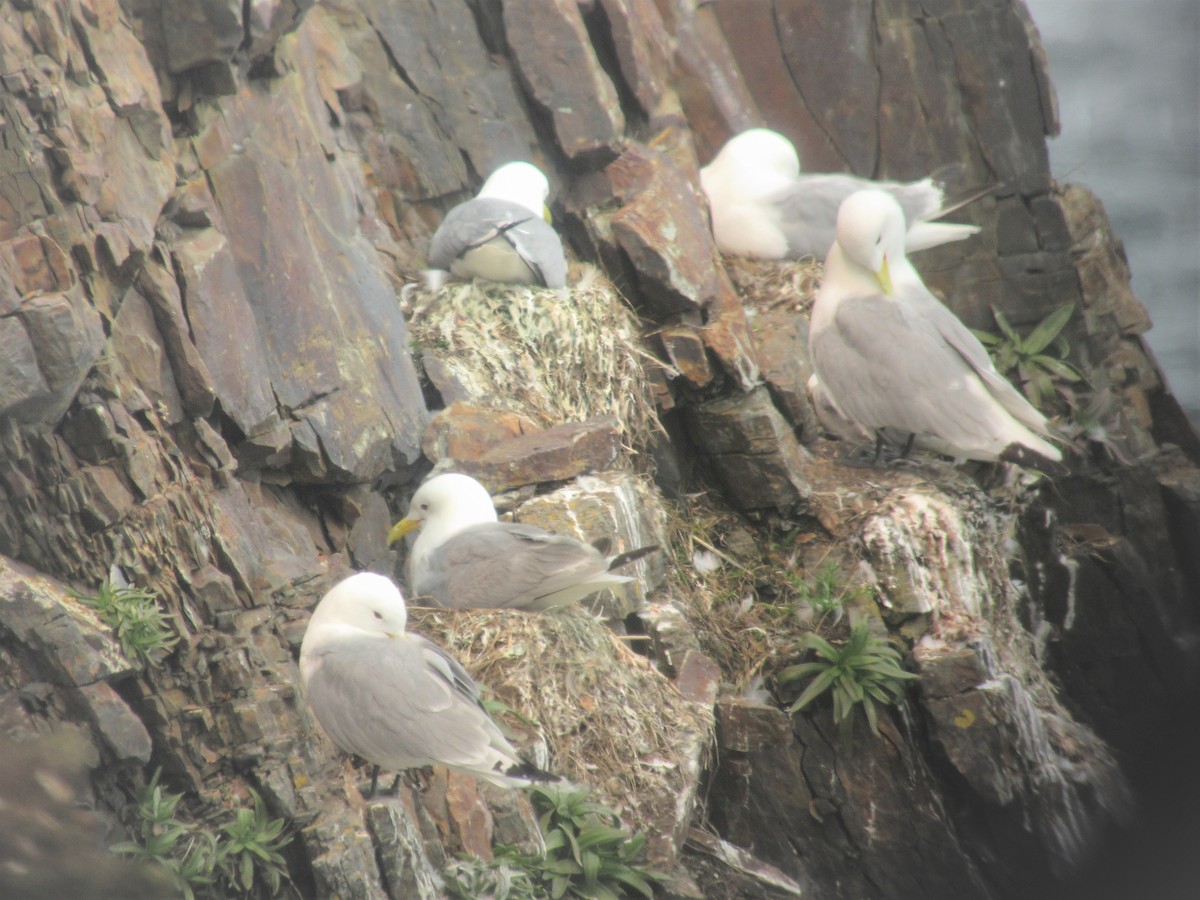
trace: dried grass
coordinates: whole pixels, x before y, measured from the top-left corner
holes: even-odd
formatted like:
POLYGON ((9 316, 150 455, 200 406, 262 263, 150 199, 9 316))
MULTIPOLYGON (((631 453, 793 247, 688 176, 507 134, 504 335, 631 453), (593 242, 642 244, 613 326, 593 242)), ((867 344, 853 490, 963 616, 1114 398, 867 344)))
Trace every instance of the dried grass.
POLYGON ((764 261, 724 255, 723 263, 745 308, 750 312, 782 309, 808 315, 820 282, 822 263, 810 258, 793 261, 764 261))
POLYGON ((741 690, 797 655, 799 636, 815 627, 828 635, 833 621, 814 621, 810 609, 803 604, 801 585, 825 563, 832 546, 821 542, 815 533, 798 527, 782 530, 759 525, 753 535, 757 552, 753 556, 723 548, 725 536, 734 530, 751 528, 744 518, 700 494, 689 498, 686 508, 674 507, 667 527, 675 557, 667 576, 668 593, 678 602, 703 651, 719 664, 724 680, 741 690), (722 564, 713 571, 701 573, 693 562, 698 551, 717 552, 722 564))
POLYGON ((637 318, 611 283, 596 268, 586 265, 576 283, 561 292, 528 286, 479 281, 450 283, 434 294, 419 288, 405 294, 410 308, 409 325, 418 347, 432 355, 485 404, 529 415, 548 426, 610 413, 616 415, 629 448, 646 446, 651 430, 661 430, 649 385, 648 367, 661 365, 644 346, 637 318))
POLYGON ((675 753, 707 740, 712 727, 712 709, 684 700, 672 683, 610 631, 602 621, 575 607, 539 615, 513 611, 470 611, 409 608, 415 629, 448 649, 492 695, 535 723, 550 749, 550 770, 591 787, 635 826, 660 828, 665 814, 674 811, 693 774, 682 771, 675 753))

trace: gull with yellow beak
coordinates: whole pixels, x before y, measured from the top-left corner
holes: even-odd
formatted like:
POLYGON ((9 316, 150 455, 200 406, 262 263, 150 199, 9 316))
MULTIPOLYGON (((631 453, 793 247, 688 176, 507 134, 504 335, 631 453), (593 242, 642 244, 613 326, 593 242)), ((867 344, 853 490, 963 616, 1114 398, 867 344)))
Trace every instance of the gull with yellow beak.
POLYGON ((419 528, 408 559, 408 584, 413 596, 428 596, 441 606, 460 609, 518 609, 541 611, 572 603, 592 594, 634 580, 611 571, 659 549, 653 545, 607 557, 601 547, 527 525, 499 521, 491 497, 479 481, 459 473, 445 473, 430 479, 414 493, 407 515, 393 526, 388 536, 388 545, 419 528))
POLYGON ((974 225, 934 222, 954 209, 946 206, 943 188, 931 178, 910 182, 874 181, 842 173, 801 173, 797 150, 785 136, 763 127, 741 132, 729 140, 699 176, 709 202, 715 241, 723 253, 763 259, 796 259, 807 256, 821 257, 833 242, 836 216, 840 203, 857 190, 876 189, 889 191, 903 207, 909 226, 906 236, 906 250, 912 252, 967 238, 980 230, 974 225))
POLYGON ((406 632, 407 613, 403 595, 389 578, 365 571, 342 580, 322 598, 311 617, 302 642, 299 667, 303 690, 314 715, 337 747, 384 769, 395 771, 438 763, 502 786, 526 786, 535 781, 559 780, 522 760, 481 705, 479 687, 451 654, 422 636, 406 632))
POLYGON ((527 162, 511 162, 496 169, 484 183, 476 197, 451 209, 432 238, 428 260, 431 270, 444 270, 461 279, 483 278, 495 281, 539 285, 557 289, 565 286, 567 267, 561 239, 549 223, 549 211, 546 205, 549 189, 547 178, 538 168, 527 162))
POLYGON ((837 217, 836 240, 826 258, 822 283, 814 302, 809 339, 810 357, 823 394, 840 415, 883 442, 913 445, 961 459, 1014 462, 1052 472, 1061 471, 1062 452, 1047 440, 1053 437, 1045 418, 994 367, 984 347, 963 323, 929 291, 905 256, 905 218, 898 202, 886 192, 869 190, 855 193, 841 204, 837 217))

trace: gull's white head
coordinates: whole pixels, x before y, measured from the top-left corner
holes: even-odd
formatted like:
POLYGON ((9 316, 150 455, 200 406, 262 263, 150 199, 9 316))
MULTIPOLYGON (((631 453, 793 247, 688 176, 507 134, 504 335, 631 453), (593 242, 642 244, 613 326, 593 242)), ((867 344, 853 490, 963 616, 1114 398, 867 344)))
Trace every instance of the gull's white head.
POLYGON ((457 473, 446 473, 433 478, 421 486, 414 495, 405 518, 395 524, 387 536, 389 545, 415 529, 421 528, 422 532, 418 539, 431 547, 435 547, 470 525, 497 521, 497 515, 490 495, 481 483, 469 476, 457 473))
POLYGON ((836 228, 837 242, 846 258, 872 273, 885 293, 891 296, 893 289, 890 270, 901 266, 905 257, 905 243, 906 225, 902 209, 891 194, 878 190, 857 191, 841 203, 838 213, 836 228))
POLYGON ((343 634, 357 632, 386 637, 397 636, 405 631, 407 617, 405 601, 398 587, 387 577, 369 572, 361 572, 344 579, 327 592, 318 604, 307 627, 301 653, 305 655, 304 649, 331 632, 343 634))
POLYGON ((503 199, 526 207, 539 216, 547 216, 546 202, 549 192, 549 184, 545 175, 535 166, 530 163, 518 161, 505 164, 494 170, 484 183, 477 195, 480 198, 503 199))
POLYGON ((801 170, 797 152, 792 142, 778 132, 764 128, 753 128, 740 133, 729 140, 714 159, 714 164, 729 165, 751 172, 757 171, 791 179, 797 178, 801 170))

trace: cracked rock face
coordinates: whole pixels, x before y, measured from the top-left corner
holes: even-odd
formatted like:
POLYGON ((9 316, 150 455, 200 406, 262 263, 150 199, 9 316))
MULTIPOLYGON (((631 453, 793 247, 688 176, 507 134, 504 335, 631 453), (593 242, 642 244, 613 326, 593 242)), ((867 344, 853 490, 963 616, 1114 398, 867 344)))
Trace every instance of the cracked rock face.
MULTIPOLYGON (((663 498, 648 488, 646 449, 632 439, 621 401, 643 391, 664 424, 655 434, 659 479, 679 496, 710 491, 753 524, 794 519, 866 566, 882 607, 872 623, 909 643, 920 686, 847 756, 822 708, 797 716, 736 695, 661 582, 674 549, 633 565, 643 588, 608 611, 641 616, 651 649, 642 674, 695 713, 698 726, 631 767, 648 787, 625 806, 634 826, 653 829, 656 859, 683 861, 711 896, 1018 896, 1044 889, 1124 799, 1122 774, 1154 774, 1161 726, 1196 697, 1200 445, 1140 341, 1147 322, 1100 204, 1083 188, 1052 189, 1043 139, 1058 127, 1040 44, 1020 2, 948 0, 916 17, 908 4, 732 0, 715 3, 417 0, 21 1, 0 10, 0 731, 25 741, 71 722, 86 737, 89 802, 115 816, 149 764, 205 811, 242 807, 252 786, 297 830, 292 876, 316 896, 437 896, 436 868, 460 848, 484 855, 492 839, 535 844, 529 807, 435 772, 393 800, 362 805, 353 771, 307 714, 294 661, 310 609, 328 586, 355 568, 397 569, 383 536, 432 462, 488 466, 522 519, 632 546, 664 541, 663 498), (991 329, 993 305, 1024 331, 1067 301, 1079 309, 1065 331, 1073 360, 1107 398, 1072 474, 1035 500, 1001 505, 948 466, 878 474, 840 465, 820 441, 805 393, 803 297, 747 314, 747 292, 715 252, 695 173, 733 132, 765 122, 795 140, 806 168, 906 179, 943 173, 957 190, 997 187, 962 212, 981 236, 918 260, 926 279, 970 326, 991 329), (558 226, 575 257, 604 268, 639 351, 663 360, 575 416, 495 402, 495 385, 463 381, 439 346, 415 347, 398 288, 419 270, 436 223, 499 163, 530 159, 548 173, 558 226), (65 588, 93 589, 114 565, 158 595, 180 641, 157 665, 138 666, 65 588), (685 841, 702 788, 718 838, 685 841), (708 756, 714 714, 720 754, 708 756)), ((604 703, 584 653, 570 661, 590 703, 604 703)), ((629 789, 617 779, 602 787, 616 804, 629 789)))

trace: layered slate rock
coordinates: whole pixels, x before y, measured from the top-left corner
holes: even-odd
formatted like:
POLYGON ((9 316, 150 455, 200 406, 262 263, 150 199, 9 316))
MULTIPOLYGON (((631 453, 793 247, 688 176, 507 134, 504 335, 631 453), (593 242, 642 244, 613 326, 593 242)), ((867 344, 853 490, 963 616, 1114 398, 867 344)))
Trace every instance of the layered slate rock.
MULTIPOLYGON (((890 630, 910 640, 933 634, 912 658, 922 683, 853 757, 840 753, 824 707, 788 721, 778 709, 721 696, 720 674, 671 598, 654 597, 644 610, 655 655, 701 726, 637 770, 678 779, 646 805, 657 860, 674 861, 689 832, 715 702, 724 746, 709 807, 723 837, 703 852, 719 874, 699 883, 834 896, 1025 895, 1046 887, 1051 864, 1086 842, 1116 790, 1110 756, 1064 707, 1081 710, 1128 764, 1156 767, 1158 735, 1195 696, 1199 446, 1140 342, 1145 320, 1101 208, 1080 190, 1051 193, 1043 137, 1058 127, 1040 45, 1020 3, 946 0, 915 15, 909 2, 882 0, 866 11, 829 0, 660 4, 647 0, 525 0, 174 2, 9 3, 0 37, 0 553, 86 588, 118 562, 136 585, 158 589, 181 641, 160 665, 133 671, 103 631, 67 612, 69 597, 5 580, 0 724, 25 738, 65 719, 80 723, 100 764, 90 781, 95 806, 114 811, 152 748, 171 786, 206 811, 244 805, 251 786, 297 827, 292 876, 318 896, 428 896, 446 852, 510 839, 532 849, 527 814, 458 782, 432 780, 425 801, 360 805, 354 774, 304 709, 293 665, 310 608, 329 584, 358 566, 389 570, 385 528, 426 463, 530 432, 525 422, 426 431, 427 410, 396 288, 419 268, 438 219, 500 162, 525 157, 547 169, 571 250, 608 268, 671 367, 649 391, 692 427, 672 431, 679 457, 706 457, 678 492, 716 489, 758 519, 801 519, 869 556, 890 630), (765 319, 758 343, 709 238, 695 173, 731 133, 764 122, 796 139, 807 167, 911 179, 951 165, 956 188, 996 187, 963 214, 983 227, 980 238, 917 262, 971 326, 990 328, 993 304, 1026 329, 1063 301, 1080 306, 1067 331, 1073 355, 1113 403, 1076 474, 1052 491, 1055 515, 1035 503, 1014 533, 979 527, 976 489, 935 466, 899 493, 799 448, 795 427, 808 439, 800 363, 786 354, 800 321, 765 319), (1059 703, 1040 666, 1051 666, 1071 702, 1059 703), (985 617, 989 602, 1015 615, 985 617)), ((618 485, 596 502, 581 481, 546 521, 620 510, 599 532, 648 543, 656 503, 618 485)), ((525 501, 543 479, 606 465, 620 439, 601 426, 596 451, 555 470, 510 446, 525 501)), ((656 584, 667 554, 639 563, 639 576, 656 584)), ((448 403, 454 382, 425 370, 448 403)))

